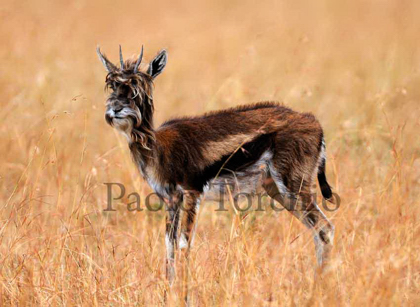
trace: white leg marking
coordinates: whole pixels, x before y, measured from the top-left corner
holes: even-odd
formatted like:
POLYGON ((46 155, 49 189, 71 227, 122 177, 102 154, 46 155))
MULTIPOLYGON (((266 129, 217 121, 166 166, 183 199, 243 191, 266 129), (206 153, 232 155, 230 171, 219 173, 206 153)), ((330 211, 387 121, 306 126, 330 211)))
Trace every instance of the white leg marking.
POLYGON ((179 246, 180 249, 184 249, 188 247, 188 243, 184 233, 181 233, 180 239, 179 246))
POLYGON ((169 260, 173 260, 174 258, 174 242, 172 241, 171 240, 168 234, 166 234, 165 237, 165 242, 167 254, 167 259, 169 260))

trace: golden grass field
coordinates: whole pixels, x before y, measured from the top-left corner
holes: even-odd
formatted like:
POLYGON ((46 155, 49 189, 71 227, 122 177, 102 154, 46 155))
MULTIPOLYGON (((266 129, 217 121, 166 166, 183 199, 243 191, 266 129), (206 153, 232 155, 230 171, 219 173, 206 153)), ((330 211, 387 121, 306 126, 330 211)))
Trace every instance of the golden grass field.
MULTIPOLYGON (((105 123, 104 116, 106 94, 104 90, 105 71, 95 52, 97 43, 113 61, 118 62, 118 44, 122 45, 126 57, 135 56, 144 43, 146 64, 162 47, 169 51, 168 67, 155 83, 155 120, 158 125, 170 117, 197 114, 240 104, 269 100, 281 101, 296 110, 314 112, 325 129, 327 148, 327 176, 342 201, 339 210, 325 213, 337 227, 330 271, 323 279, 314 279, 315 255, 311 234, 287 212, 250 212, 246 217, 237 215, 229 204, 229 212, 215 212, 212 205, 201 207, 194 246, 192 250, 190 288, 193 306, 271 306, 282 305, 353 306, 418 306, 420 302, 420 141, 420 2, 415 0, 351 1, 182 1, 36 1, 3 1, 0 5, 1 22, 0 75, 1 110, 0 117, 0 198, 0 305, 81 305, 85 306, 120 305, 162 305, 166 283, 165 279, 164 212, 128 212, 125 203, 116 203, 117 212, 105 212, 107 197, 105 182, 122 182, 129 192, 137 191, 143 198, 151 191, 132 164, 126 140, 105 123)), ((168 300, 170 305, 180 305, 175 285, 168 300)))

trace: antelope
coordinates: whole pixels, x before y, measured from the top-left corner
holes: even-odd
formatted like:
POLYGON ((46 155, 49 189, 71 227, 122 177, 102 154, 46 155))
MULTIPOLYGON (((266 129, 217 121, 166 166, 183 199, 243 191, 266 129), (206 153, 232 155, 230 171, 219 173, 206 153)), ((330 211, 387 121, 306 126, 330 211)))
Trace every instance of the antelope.
POLYGON ((311 190, 317 176, 323 197, 333 203, 333 194, 325 176, 326 166, 325 144, 322 127, 316 118, 310 113, 299 113, 281 104, 273 102, 263 102, 210 112, 200 116, 178 118, 167 121, 156 129, 153 124, 154 105, 153 96, 154 80, 164 69, 167 63, 167 50, 160 51, 144 71, 140 70, 143 54, 143 46, 138 59, 124 61, 120 47, 120 67, 114 64, 97 48, 99 58, 107 70, 106 85, 111 91, 106 103, 105 121, 126 136, 133 160, 143 177, 166 205, 166 276, 171 286, 175 277, 175 252, 180 248, 182 258, 187 260, 191 247, 199 204, 210 183, 219 180, 229 180, 250 183, 257 183, 251 179, 260 176, 262 187, 270 197, 276 200, 313 232, 318 267, 325 267, 333 243, 334 227, 318 206, 311 190), (291 194, 295 197, 284 197, 291 194))

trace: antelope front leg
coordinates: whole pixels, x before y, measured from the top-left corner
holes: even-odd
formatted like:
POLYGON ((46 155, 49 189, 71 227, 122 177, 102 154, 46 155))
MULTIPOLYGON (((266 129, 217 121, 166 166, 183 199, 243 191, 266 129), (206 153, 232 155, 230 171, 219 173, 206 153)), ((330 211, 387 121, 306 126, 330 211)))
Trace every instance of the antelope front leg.
POLYGON ((199 203, 200 193, 193 191, 186 191, 184 195, 184 201, 182 206, 181 227, 180 245, 181 253, 181 258, 180 256, 182 275, 182 294, 184 298, 186 304, 188 305, 188 286, 189 264, 189 254, 191 245, 193 240, 196 222, 196 217, 198 210, 199 203))
POLYGON ((166 276, 170 286, 173 284, 175 277, 175 250, 177 249, 178 243, 177 237, 179 220, 179 212, 180 214, 179 208, 172 203, 172 204, 167 207, 166 222, 166 232, 165 236, 166 252, 167 253, 166 258, 166 276))

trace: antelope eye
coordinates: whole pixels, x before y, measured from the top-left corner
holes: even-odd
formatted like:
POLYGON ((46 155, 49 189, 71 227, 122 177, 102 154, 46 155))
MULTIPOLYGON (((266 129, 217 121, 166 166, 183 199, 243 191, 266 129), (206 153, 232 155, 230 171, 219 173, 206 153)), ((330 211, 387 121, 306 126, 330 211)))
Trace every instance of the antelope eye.
POLYGON ((107 86, 108 88, 113 90, 114 92, 116 89, 116 83, 114 82, 110 82, 106 84, 108 85, 107 86))

